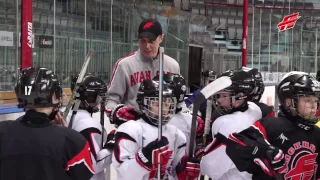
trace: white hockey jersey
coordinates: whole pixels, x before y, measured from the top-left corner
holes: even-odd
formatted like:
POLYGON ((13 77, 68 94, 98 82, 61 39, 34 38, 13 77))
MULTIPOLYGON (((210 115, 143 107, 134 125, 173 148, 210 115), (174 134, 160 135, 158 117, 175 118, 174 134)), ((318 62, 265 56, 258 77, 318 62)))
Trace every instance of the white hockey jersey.
MULTIPOLYGON (((149 124, 140 118, 139 120, 135 121, 129 121, 123 124, 117 129, 116 136, 116 145, 114 150, 112 162, 117 172, 117 180, 144 180, 157 179, 157 177, 149 177, 153 175, 151 174, 156 174, 157 170, 151 173, 139 164, 136 160, 136 154, 139 150, 158 138, 158 128, 149 124)), ((169 143, 169 151, 168 152, 172 153, 171 157, 166 167, 165 177, 162 179, 171 180, 177 179, 176 175, 175 168, 185 154, 185 149, 186 141, 185 137, 181 131, 174 126, 170 125, 164 125, 162 129, 162 136, 164 136, 168 139, 169 143)))
MULTIPOLYGON (((101 145, 102 137, 101 133, 102 131, 101 125, 98 120, 92 118, 89 113, 88 111, 79 109, 75 117, 71 128, 79 132, 86 138, 89 143, 90 147, 92 163, 95 171, 95 175, 89 180, 105 180, 105 169, 112 164, 112 152, 106 149, 101 149, 101 145)), ((72 114, 72 111, 68 114, 67 119, 67 123, 68 125, 72 114)))
POLYGON ((209 176, 213 180, 251 180, 252 175, 246 172, 240 172, 236 167, 232 161, 227 155, 225 151, 226 149, 225 144, 219 140, 219 136, 223 138, 234 132, 238 132, 244 130, 250 126, 256 121, 262 118, 262 113, 259 107, 255 104, 251 102, 248 102, 249 106, 247 111, 243 112, 238 111, 231 114, 221 116, 215 120, 212 126, 212 137, 214 137, 213 141, 207 146, 205 150, 205 154, 202 159, 200 164, 201 170, 201 174, 209 176))
POLYGON ((182 131, 186 138, 186 147, 189 147, 190 137, 191 132, 192 116, 191 114, 182 112, 180 112, 178 113, 173 115, 168 124, 172 125, 176 127, 181 131, 182 131))

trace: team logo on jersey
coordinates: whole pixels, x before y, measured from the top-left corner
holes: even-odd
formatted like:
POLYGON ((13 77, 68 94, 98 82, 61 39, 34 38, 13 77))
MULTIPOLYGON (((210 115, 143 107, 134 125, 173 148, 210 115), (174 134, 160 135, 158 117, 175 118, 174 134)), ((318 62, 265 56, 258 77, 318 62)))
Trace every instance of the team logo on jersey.
POLYGON ((278 139, 282 140, 282 144, 287 140, 288 142, 288 138, 285 136, 284 135, 282 132, 278 138, 278 139))
POLYGON ((285 179, 296 180, 311 180, 314 176, 317 170, 318 165, 317 165, 316 161, 318 154, 319 153, 315 153, 316 149, 315 145, 308 143, 310 142, 303 141, 302 142, 298 142, 294 144, 293 143, 293 147, 290 147, 287 152, 285 156, 286 165, 284 169, 280 170, 281 173, 285 173, 285 179))

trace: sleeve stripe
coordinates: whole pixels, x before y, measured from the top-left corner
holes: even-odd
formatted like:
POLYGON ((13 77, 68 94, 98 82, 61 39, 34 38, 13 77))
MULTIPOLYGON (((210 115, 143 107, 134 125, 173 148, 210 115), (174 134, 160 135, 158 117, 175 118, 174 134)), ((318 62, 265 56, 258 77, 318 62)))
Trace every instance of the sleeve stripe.
POLYGON ((116 160, 117 160, 120 165, 123 161, 120 160, 120 152, 121 154, 120 150, 121 148, 120 146, 120 142, 123 140, 128 140, 134 142, 136 142, 135 139, 134 139, 129 135, 123 132, 117 132, 115 135, 115 143, 116 145, 114 149, 114 156, 116 160))
POLYGON ((233 136, 233 134, 230 134, 229 137, 229 139, 237 143, 238 144, 243 145, 241 146, 246 146, 246 144, 240 140, 233 136))
POLYGON ((95 172, 92 164, 90 152, 90 148, 88 142, 87 142, 82 150, 75 156, 70 160, 67 163, 67 165, 65 169, 67 172, 72 166, 76 166, 77 164, 84 163, 84 164, 93 175, 95 172))
POLYGON ((135 53, 135 52, 132 53, 122 58, 117 61, 112 74, 109 85, 108 90, 109 88, 110 87, 112 83, 117 70, 119 63, 124 59, 128 57, 130 57, 136 54, 135 53))
POLYGON ((226 143, 227 138, 223 135, 219 133, 215 135, 214 139, 206 148, 204 152, 204 155, 206 155, 214 151, 222 146, 226 146, 225 141, 226 143))
POLYGON ((258 131, 259 131, 260 134, 263 135, 264 139, 268 140, 267 135, 265 128, 261 125, 260 121, 255 122, 252 126, 254 128, 258 131))

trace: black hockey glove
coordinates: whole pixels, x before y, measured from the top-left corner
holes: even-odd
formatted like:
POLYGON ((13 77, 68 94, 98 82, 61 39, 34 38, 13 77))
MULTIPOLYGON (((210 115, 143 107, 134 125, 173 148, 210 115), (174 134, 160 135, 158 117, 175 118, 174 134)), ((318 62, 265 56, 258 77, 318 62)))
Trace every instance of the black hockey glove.
POLYGON ((131 120, 135 120, 139 119, 140 115, 133 107, 129 107, 124 105, 125 104, 118 104, 110 113, 110 123, 112 124, 116 124, 114 125, 119 126, 124 123, 131 120))
POLYGON ((106 143, 105 143, 103 148, 106 149, 110 150, 111 152, 114 148, 115 144, 115 135, 116 131, 114 130, 112 130, 107 136, 107 138, 106 143))
POLYGON ((169 144, 167 137, 162 137, 161 141, 156 140, 151 142, 146 146, 140 149, 136 154, 136 160, 141 166, 149 171, 153 171, 157 170, 159 161, 158 157, 160 156, 161 170, 161 175, 165 175, 166 166, 168 162, 172 155, 173 151, 169 149, 168 143, 169 144))
POLYGON ((270 145, 268 148, 269 149, 265 151, 263 156, 259 158, 255 158, 254 161, 257 165, 261 167, 261 168, 264 172, 265 173, 272 177, 277 176, 280 174, 281 170, 285 165, 284 153, 281 150, 270 145))
POLYGON ((243 135, 235 133, 229 135, 227 143, 226 153, 234 163, 239 170, 240 171, 246 171, 252 174, 254 174, 256 171, 255 165, 258 165, 263 171, 265 173, 273 177, 278 175, 281 169, 285 164, 284 154, 280 149, 273 146, 268 143, 263 139, 254 140, 243 135))

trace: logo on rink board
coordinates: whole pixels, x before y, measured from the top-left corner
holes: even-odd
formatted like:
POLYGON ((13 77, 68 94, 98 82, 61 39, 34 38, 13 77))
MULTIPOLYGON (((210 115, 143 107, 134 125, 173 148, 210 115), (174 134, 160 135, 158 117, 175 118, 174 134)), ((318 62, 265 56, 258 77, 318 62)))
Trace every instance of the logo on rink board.
POLYGON ((277 25, 279 30, 279 32, 284 31, 290 29, 292 29, 295 25, 297 21, 301 16, 299 16, 299 13, 295 13, 290 15, 285 16, 281 22, 277 25))
POLYGON ((39 47, 42 48, 53 48, 53 36, 48 36, 40 35, 39 38, 39 47))

